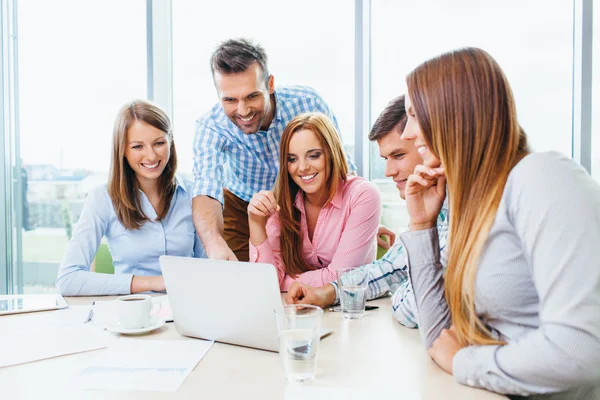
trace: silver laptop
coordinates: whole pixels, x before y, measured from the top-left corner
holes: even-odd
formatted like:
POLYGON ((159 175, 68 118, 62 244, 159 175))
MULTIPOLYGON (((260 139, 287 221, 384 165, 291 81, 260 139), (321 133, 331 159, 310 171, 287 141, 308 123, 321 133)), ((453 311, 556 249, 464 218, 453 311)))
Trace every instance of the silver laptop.
POLYGON ((275 267, 269 264, 237 262, 169 256, 160 256, 160 262, 176 329, 182 335, 272 351, 278 351, 278 340, 275 323, 274 310, 283 306, 275 267))

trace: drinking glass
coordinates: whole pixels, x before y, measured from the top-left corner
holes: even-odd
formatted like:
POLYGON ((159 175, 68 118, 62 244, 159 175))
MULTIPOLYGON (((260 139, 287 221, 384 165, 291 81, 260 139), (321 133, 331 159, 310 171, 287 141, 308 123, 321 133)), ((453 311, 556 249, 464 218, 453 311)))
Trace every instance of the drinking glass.
POLYGON ((339 295, 342 313, 345 318, 352 319, 359 319, 363 317, 365 309, 366 299, 366 294, 369 278, 369 273, 361 269, 346 268, 336 270, 339 295))
POLYGON ((279 339, 279 352, 283 365, 285 378, 289 382, 299 382, 314 379, 316 373, 317 355, 320 340, 320 336, 323 314, 323 310, 315 305, 286 305, 279 309, 275 310, 275 316, 279 339))

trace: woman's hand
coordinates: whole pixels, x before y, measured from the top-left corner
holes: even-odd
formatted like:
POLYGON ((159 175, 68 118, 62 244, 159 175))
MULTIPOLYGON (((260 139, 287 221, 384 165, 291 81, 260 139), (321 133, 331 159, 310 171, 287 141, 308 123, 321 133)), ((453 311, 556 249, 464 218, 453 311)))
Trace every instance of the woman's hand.
POLYGON ((265 242, 267 238, 266 225, 267 218, 280 210, 280 206, 276 204, 275 198, 272 191, 262 190, 254 195, 250 201, 247 209, 249 220, 250 241, 254 246, 258 246, 265 242))
POLYGON ((431 347, 428 351, 428 355, 445 371, 450 374, 453 374, 452 366, 453 364, 453 359, 457 352, 464 347, 457 341, 454 325, 449 329, 443 329, 440 335, 433 343, 431 347))
POLYGON ((132 294, 136 293, 145 292, 149 291, 162 292, 166 291, 166 289, 163 276, 133 276, 131 283, 130 290, 132 294))
POLYGON ((272 191, 262 190, 255 194, 249 202, 248 209, 249 220, 255 222, 265 223, 268 217, 280 210, 280 208, 276 201, 272 191))
POLYGON ((319 287, 313 287, 297 281, 292 283, 288 290, 288 291, 284 298, 286 304, 309 304, 318 306, 324 308, 334 303, 336 296, 335 288, 333 285, 329 284, 319 287))
POLYGON ((434 168, 430 168, 423 165, 417 165, 413 174, 408 177, 405 189, 405 194, 408 212, 410 219, 410 230, 415 231, 427 229, 435 227, 437 219, 446 195, 446 181, 443 167, 434 168))

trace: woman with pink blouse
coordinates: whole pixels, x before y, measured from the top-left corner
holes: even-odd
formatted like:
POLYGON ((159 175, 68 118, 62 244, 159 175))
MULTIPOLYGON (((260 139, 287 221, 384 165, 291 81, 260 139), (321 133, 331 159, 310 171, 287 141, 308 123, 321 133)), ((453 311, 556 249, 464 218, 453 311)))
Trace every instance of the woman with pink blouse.
POLYGON ((376 239, 381 209, 381 199, 378 190, 372 183, 358 176, 348 175, 348 168, 343 146, 333 124, 323 113, 305 113, 294 118, 287 126, 281 138, 280 171, 273 191, 261 191, 253 196, 248 207, 250 234, 250 261, 273 264, 277 268, 280 287, 285 292, 293 281, 298 281, 314 286, 321 286, 336 280, 336 269, 360 266, 374 261, 376 253, 376 239))

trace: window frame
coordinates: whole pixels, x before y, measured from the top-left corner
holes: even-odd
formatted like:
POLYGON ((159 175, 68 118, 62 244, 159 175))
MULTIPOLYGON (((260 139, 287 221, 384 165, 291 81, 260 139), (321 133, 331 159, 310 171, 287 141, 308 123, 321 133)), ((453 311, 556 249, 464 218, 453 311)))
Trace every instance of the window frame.
MULTIPOLYGON (((0 253, 4 257, 0 263, 0 294, 22 293, 22 266, 18 267, 20 254, 21 234, 13 226, 23 226, 19 221, 22 217, 19 205, 21 179, 19 154, 18 69, 17 0, 0 0, 0 90, 2 102, 0 109, 0 142, 5 150, 0 152, 0 186, 4 191, 4 196, 0 196, 0 253)), ((574 38, 573 46, 572 157, 591 173, 592 153, 592 84, 593 0, 573 0, 573 16, 574 38)), ((147 74, 147 97, 165 109, 173 119, 172 0, 146 0, 147 74)), ((369 169, 370 157, 369 153, 370 145, 366 134, 371 126, 371 16, 372 0, 355 0, 355 65, 355 159, 359 175, 371 178, 369 169)))

